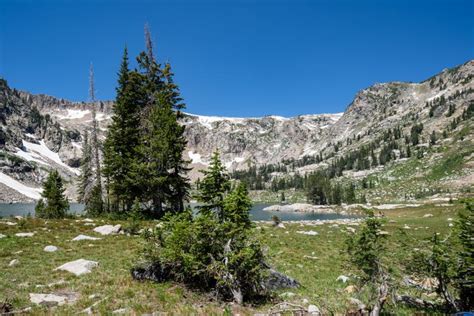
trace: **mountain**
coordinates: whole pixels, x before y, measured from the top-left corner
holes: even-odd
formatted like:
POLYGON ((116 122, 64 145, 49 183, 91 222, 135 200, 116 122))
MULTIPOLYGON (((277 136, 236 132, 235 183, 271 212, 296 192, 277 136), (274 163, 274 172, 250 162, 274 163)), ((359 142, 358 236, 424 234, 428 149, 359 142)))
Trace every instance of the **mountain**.
MULTIPOLYGON (((388 141, 387 136, 395 130, 405 137, 396 141, 398 148, 390 148, 394 158, 392 164, 402 163, 407 159, 401 156, 407 138, 413 134, 413 128, 422 124, 422 129, 419 133, 420 140, 415 147, 430 147, 430 137, 434 130, 439 139, 444 130, 452 137, 443 137, 442 144, 445 149, 457 148, 461 142, 469 148, 474 148, 472 141, 472 119, 461 119, 474 101, 474 60, 442 72, 420 83, 394 82, 374 85, 359 92, 344 113, 305 115, 289 118, 270 116, 258 118, 233 118, 205 116, 186 114, 184 120, 188 148, 185 154, 193 168, 189 176, 195 180, 199 175, 198 170, 206 166, 213 150, 219 148, 225 165, 231 170, 244 170, 254 166, 273 165, 293 163, 293 167, 287 174, 304 173, 329 166, 340 158, 370 145, 378 156, 388 141), (465 134, 460 142, 457 136, 461 132, 465 134)), ((9 88, 5 80, 0 80, 0 87, 0 192, 0 201, 23 201, 37 198, 40 184, 50 168, 57 168, 68 183, 68 196, 75 197, 74 180, 77 176, 82 143, 82 132, 91 125, 91 103, 76 103, 44 95, 35 95, 9 88)), ((105 136, 113 105, 113 101, 99 102, 98 119, 102 140, 105 136)), ((376 168, 366 168, 363 173, 345 169, 344 175, 351 177, 366 176, 381 169, 390 169, 389 165, 376 168)), ((439 153, 425 152, 425 159, 441 159, 448 150, 439 153)), ((463 157, 463 172, 469 172, 473 155, 463 157)), ((286 173, 273 173, 272 177, 285 176, 286 173)), ((463 181, 470 185, 470 177, 463 181)))

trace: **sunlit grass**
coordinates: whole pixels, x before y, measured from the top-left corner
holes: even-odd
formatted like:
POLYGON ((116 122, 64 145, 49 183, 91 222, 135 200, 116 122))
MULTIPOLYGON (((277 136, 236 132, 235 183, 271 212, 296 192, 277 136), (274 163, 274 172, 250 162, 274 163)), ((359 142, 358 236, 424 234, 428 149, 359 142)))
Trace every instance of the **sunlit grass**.
MULTIPOLYGON (((0 240, 0 300, 9 300, 18 309, 32 306, 34 314, 49 314, 48 308, 31 305, 28 293, 50 293, 75 292, 80 294, 79 300, 72 305, 57 307, 54 312, 60 314, 75 314, 99 301, 92 311, 104 314, 126 307, 130 313, 173 312, 177 314, 223 314, 227 304, 216 302, 210 296, 190 291, 178 284, 168 283, 137 282, 131 278, 130 268, 139 261, 143 241, 140 237, 123 235, 100 236, 92 231, 93 227, 76 220, 45 221, 36 219, 28 219, 15 226, 0 225, 0 233, 9 236, 0 240), (100 265, 91 273, 77 277, 66 272, 52 270, 65 263, 80 258, 97 261, 100 265), (103 238, 97 241, 69 241, 80 233, 103 238), (51 253, 44 252, 43 248, 48 245, 59 246, 59 251, 51 253), (16 232, 37 232, 33 237, 15 237, 16 232), (20 260, 18 265, 9 268, 8 263, 14 259, 20 260), (67 282, 47 288, 47 285, 61 280, 67 282)), ((346 265, 345 241, 351 234, 346 227, 359 228, 355 226, 325 224, 316 226, 297 224, 285 224, 285 229, 259 223, 255 232, 266 248, 270 263, 278 270, 298 280, 302 286, 298 289, 281 290, 279 294, 290 291, 295 294, 286 300, 303 305, 314 304, 326 313, 344 313, 348 308, 348 299, 358 295, 346 293, 344 289, 351 283, 335 282, 340 274, 351 276, 351 267, 346 265), (296 233, 305 230, 317 231, 319 235, 311 236, 296 233)), ((388 260, 391 264, 396 277, 401 278, 401 264, 412 250, 420 245, 435 232, 445 233, 450 229, 447 217, 454 217, 459 205, 448 207, 430 206, 386 211, 387 220, 384 229, 389 232, 389 245, 388 260), (433 213, 433 217, 424 218, 423 214, 433 213), (411 229, 403 229, 406 223, 411 229)), ((228 307, 235 313, 248 314, 269 309, 274 301, 261 306, 228 307)), ((97 225, 108 223, 124 223, 96 220, 97 225)), ((143 226, 152 227, 156 222, 144 222, 143 226)), ((388 306, 389 310, 395 311, 395 306, 388 306)))

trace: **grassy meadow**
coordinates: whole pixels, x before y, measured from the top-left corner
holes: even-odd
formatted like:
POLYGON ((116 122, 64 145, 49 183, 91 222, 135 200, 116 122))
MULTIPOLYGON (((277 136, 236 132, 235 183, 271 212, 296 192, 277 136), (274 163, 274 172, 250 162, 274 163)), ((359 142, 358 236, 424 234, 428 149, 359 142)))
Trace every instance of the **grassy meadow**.
MULTIPOLYGON (((349 298, 358 298, 357 293, 348 293, 346 288, 355 281, 345 253, 345 240, 350 237, 353 229, 361 229, 354 223, 346 225, 330 223, 319 225, 311 225, 307 223, 284 223, 284 228, 274 227, 269 223, 257 223, 254 229, 266 249, 269 261, 276 269, 298 280, 301 284, 301 288, 283 290, 277 293, 272 301, 256 306, 240 306, 215 301, 210 295, 191 291, 178 284, 170 282, 159 284, 151 282, 139 282, 131 279, 130 268, 140 260, 140 252, 143 247, 142 237, 123 234, 102 236, 92 231, 94 226, 79 219, 51 220, 4 218, 0 224, 0 233, 7 236, 0 239, 0 302, 6 301, 12 304, 15 311, 31 307, 31 314, 53 314, 70 315, 79 313, 90 307, 93 314, 109 314, 119 309, 126 314, 137 315, 156 313, 208 315, 233 314, 249 315, 268 312, 274 304, 285 301, 306 307, 310 304, 317 305, 323 314, 343 314, 351 308, 349 298), (78 298, 73 304, 49 308, 32 304, 29 299, 29 293, 75 293, 78 298), (93 269, 91 273, 79 276, 63 271, 53 271, 59 265, 81 258, 99 262, 99 266, 93 269), (70 241, 79 234, 103 238, 99 240, 70 241), (35 232, 34 237, 18 237, 13 235, 20 232, 35 232), (47 245, 57 246, 60 250, 50 253, 42 250, 47 245), (351 277, 346 284, 336 280, 340 274, 351 277), (315 236, 297 233, 310 230, 318 232, 315 236), (19 260, 16 265, 8 266, 13 259, 19 260), (6 225, 7 220, 17 225, 6 225)), ((388 248, 386 260, 390 265, 398 293, 417 293, 413 288, 406 288, 401 281, 404 275, 401 268, 411 252, 420 247, 435 232, 446 233, 451 229, 449 217, 455 219, 457 210, 463 206, 459 204, 437 206, 433 204, 385 211, 386 220, 383 229, 388 232, 388 248)), ((413 314, 414 311, 402 306, 389 304, 386 310, 397 314, 413 314)), ((119 223, 125 226, 124 222, 98 219, 93 221, 96 226, 119 223)), ((157 221, 141 222, 141 227, 153 227, 157 221)))

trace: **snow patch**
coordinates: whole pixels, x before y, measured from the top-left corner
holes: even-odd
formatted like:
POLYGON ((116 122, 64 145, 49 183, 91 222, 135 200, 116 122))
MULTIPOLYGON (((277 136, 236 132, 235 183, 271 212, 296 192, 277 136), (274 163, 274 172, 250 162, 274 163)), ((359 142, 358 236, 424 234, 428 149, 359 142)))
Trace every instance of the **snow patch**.
POLYGON ((23 140, 23 146, 27 149, 27 153, 18 151, 16 155, 20 156, 22 155, 27 159, 26 157, 30 157, 30 159, 34 159, 38 158, 44 161, 43 163, 47 163, 48 160, 52 161, 78 175, 81 173, 78 169, 72 168, 64 163, 62 161, 57 153, 50 150, 42 139, 39 144, 33 143, 23 140))
POLYGON ((36 200, 41 198, 40 194, 42 191, 42 189, 29 187, 23 184, 11 177, 1 172, 0 173, 0 182, 11 188, 28 197, 36 200))
POLYGON ((59 119, 69 119, 67 120, 79 119, 83 118, 85 116, 90 113, 90 110, 81 110, 67 109, 65 115, 59 114, 52 114, 59 119))
POLYGON ((188 154, 189 158, 193 161, 190 162, 193 164, 198 164, 198 163, 202 164, 207 165, 202 159, 200 154, 196 153, 192 152, 194 151, 189 151, 188 154))

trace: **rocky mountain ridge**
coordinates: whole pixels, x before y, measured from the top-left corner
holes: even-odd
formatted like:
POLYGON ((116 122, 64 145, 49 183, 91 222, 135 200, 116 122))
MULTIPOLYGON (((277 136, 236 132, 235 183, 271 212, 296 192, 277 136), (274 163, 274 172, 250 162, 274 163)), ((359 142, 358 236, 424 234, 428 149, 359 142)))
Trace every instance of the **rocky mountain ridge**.
MULTIPOLYGON (((426 143, 432 131, 442 131, 474 101, 474 60, 460 66, 447 70, 421 83, 410 83, 396 82, 374 85, 359 92, 344 113, 330 114, 303 115, 291 118, 268 116, 260 118, 228 118, 186 114, 183 122, 186 126, 186 137, 188 141, 188 148, 185 154, 191 162, 191 178, 195 179, 199 176, 198 170, 206 167, 213 149, 219 149, 226 166, 232 170, 267 164, 277 164, 284 160, 298 160, 319 155, 329 158, 314 165, 305 165, 296 170, 302 173, 317 169, 327 164, 333 156, 346 153, 372 141, 391 128, 399 127, 408 134, 414 124, 423 123, 422 144, 426 143)), ((35 199, 38 195, 38 187, 50 168, 57 168, 69 183, 69 196, 74 197, 73 183, 78 171, 78 165, 81 152, 82 132, 91 126, 91 103, 76 103, 44 95, 35 95, 9 88, 3 79, 0 84, 0 152, 2 156, 0 163, 0 188, 4 193, 0 194, 0 200, 6 201, 35 199)), ((103 140, 110 119, 113 101, 98 102, 98 120, 103 140)))

